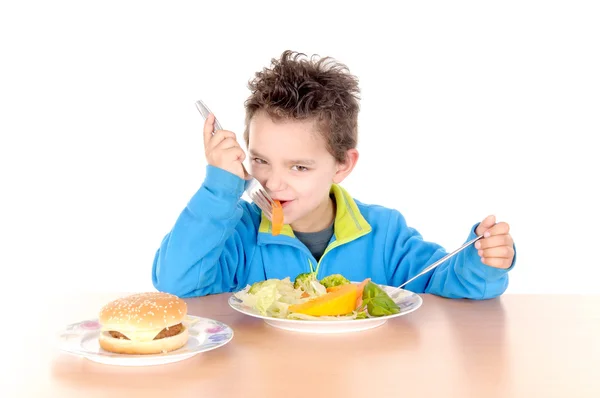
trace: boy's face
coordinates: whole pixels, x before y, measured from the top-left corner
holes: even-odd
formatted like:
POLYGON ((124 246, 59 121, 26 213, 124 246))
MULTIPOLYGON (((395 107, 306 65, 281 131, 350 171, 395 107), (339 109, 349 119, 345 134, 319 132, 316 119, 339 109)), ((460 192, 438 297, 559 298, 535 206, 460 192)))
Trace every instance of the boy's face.
POLYGON ((331 206, 329 195, 331 184, 341 182, 349 173, 351 169, 347 165, 339 164, 326 148, 326 143, 322 136, 316 131, 312 121, 284 121, 274 122, 265 112, 257 112, 252 119, 249 128, 249 146, 248 150, 251 173, 267 190, 274 199, 281 201, 284 213, 284 223, 291 224, 294 229, 300 231, 308 231, 321 224, 315 217, 322 217, 327 208, 331 206))

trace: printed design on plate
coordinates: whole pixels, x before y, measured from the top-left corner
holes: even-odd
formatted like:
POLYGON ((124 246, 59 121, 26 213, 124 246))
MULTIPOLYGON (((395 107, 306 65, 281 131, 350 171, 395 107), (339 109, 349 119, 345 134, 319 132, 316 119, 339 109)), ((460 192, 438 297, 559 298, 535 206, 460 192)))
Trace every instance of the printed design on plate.
POLYGON ((92 321, 90 320, 80 323, 79 326, 80 328, 86 330, 97 330, 101 328, 101 326, 99 322, 95 320, 92 321))
POLYGON ((216 324, 204 330, 208 333, 213 334, 221 332, 221 331, 226 330, 226 326, 220 324, 216 324))
POLYGON ((217 343, 229 340, 231 337, 231 332, 226 325, 215 321, 210 321, 212 322, 208 322, 208 327, 204 331, 209 334, 208 340, 213 343, 217 343))
POLYGON ((93 332, 101 329, 101 325, 99 324, 97 320, 88 320, 68 325, 65 330, 61 333, 60 338, 63 340, 67 341, 75 339, 79 340, 82 336, 89 332, 93 332))

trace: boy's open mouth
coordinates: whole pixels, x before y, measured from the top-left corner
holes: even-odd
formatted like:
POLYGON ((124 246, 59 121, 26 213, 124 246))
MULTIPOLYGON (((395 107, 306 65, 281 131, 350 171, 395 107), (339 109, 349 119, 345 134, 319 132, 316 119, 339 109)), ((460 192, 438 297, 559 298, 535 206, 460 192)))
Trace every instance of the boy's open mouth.
POLYGON ((279 199, 279 201, 282 207, 287 207, 285 206, 293 201, 294 200, 283 200, 279 199))

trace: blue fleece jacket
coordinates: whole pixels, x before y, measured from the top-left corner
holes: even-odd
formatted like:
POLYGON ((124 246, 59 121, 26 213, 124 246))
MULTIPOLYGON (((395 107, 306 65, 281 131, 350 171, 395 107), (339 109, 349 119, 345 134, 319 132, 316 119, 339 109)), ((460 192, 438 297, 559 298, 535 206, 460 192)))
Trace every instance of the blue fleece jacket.
MULTIPOLYGON (((285 225, 280 235, 272 236, 270 222, 255 205, 242 199, 244 181, 231 173, 208 165, 204 183, 191 199, 176 221, 172 229, 164 238, 155 256, 152 269, 152 280, 156 289, 183 297, 189 297, 237 291, 254 282, 271 278, 294 278, 300 273, 316 271, 318 279, 338 272, 350 280, 359 281, 369 277, 376 283, 396 287, 448 253, 440 245, 425 241, 416 230, 408 226, 400 212, 377 205, 364 204, 354 199, 339 185, 332 185, 331 191, 336 201, 336 212, 333 237, 318 263, 310 252, 294 235, 290 225, 285 225)), ((482 263, 474 247, 470 246, 432 271, 407 284, 404 288, 417 293, 429 293, 450 298, 488 299, 501 295, 508 285, 508 270, 493 268, 482 263)), ((470 230, 467 240, 474 239, 476 224, 470 230)))

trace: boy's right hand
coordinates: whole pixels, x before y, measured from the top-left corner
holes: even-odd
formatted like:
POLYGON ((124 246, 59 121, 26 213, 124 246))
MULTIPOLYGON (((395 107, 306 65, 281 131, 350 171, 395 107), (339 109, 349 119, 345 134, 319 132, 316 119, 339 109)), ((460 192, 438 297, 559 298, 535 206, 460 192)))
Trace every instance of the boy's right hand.
POLYGON ((207 118, 204 125, 204 138, 205 154, 208 164, 220 168, 236 175, 243 179, 247 177, 242 163, 246 157, 245 153, 238 143, 236 139, 235 133, 225 130, 217 130, 213 136, 215 116, 211 113, 207 118))

